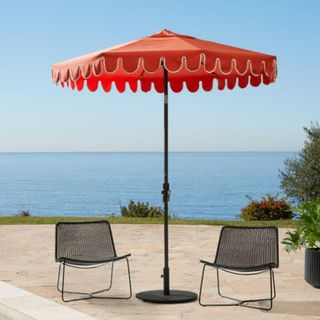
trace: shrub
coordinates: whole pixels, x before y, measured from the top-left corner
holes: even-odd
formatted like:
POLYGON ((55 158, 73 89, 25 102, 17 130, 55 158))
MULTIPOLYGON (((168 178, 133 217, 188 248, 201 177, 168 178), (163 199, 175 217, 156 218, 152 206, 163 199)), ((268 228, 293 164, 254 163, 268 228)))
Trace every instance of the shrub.
POLYGON ((286 198, 282 198, 278 199, 278 195, 273 196, 268 194, 259 201, 253 199, 249 196, 246 197, 251 201, 245 208, 244 207, 241 211, 240 217, 245 221, 256 220, 264 221, 269 220, 274 220, 293 219, 293 213, 291 209, 290 210, 290 205, 286 202, 286 198))
POLYGON ((30 210, 21 210, 18 215, 20 217, 27 217, 31 216, 31 215, 29 211, 30 210))
POLYGON ((133 200, 129 200, 128 206, 124 206, 120 205, 121 216, 124 217, 160 217, 163 215, 163 211, 160 207, 156 207, 150 206, 148 202, 144 203, 145 202, 139 202, 135 203, 133 200))

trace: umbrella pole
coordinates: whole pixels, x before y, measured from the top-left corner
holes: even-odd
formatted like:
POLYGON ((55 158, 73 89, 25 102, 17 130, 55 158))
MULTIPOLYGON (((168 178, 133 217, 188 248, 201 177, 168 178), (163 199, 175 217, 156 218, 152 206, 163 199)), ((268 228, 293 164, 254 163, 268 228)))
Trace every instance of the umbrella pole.
POLYGON ((168 175, 168 71, 163 67, 164 73, 164 180, 162 193, 163 197, 164 209, 164 258, 163 281, 163 285, 164 295, 170 295, 169 274, 169 255, 168 232, 168 205, 170 194, 170 189, 168 175))
POLYGON ((193 292, 180 290, 170 290, 169 277, 169 254, 168 231, 168 206, 170 195, 170 191, 168 175, 168 72, 162 64, 164 75, 164 180, 162 193, 163 197, 164 209, 164 265, 162 277, 163 277, 163 289, 145 291, 137 293, 136 297, 146 302, 159 303, 183 303, 195 301, 197 298, 197 294, 193 292))

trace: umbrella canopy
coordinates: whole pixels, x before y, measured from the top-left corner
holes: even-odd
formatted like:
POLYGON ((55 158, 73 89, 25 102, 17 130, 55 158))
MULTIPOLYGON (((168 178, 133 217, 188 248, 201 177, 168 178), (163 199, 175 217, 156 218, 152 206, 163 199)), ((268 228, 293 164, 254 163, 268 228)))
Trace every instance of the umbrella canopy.
POLYGON ((155 34, 76 58, 52 65, 52 78, 54 82, 82 90, 85 83, 90 91, 96 91, 100 82, 103 89, 108 92, 114 84, 119 92, 124 92, 128 86, 133 92, 137 91, 139 82, 143 92, 149 92, 153 85, 156 91, 160 93, 164 92, 163 67, 168 71, 168 78, 171 89, 175 92, 180 92, 183 88, 184 83, 189 91, 196 92, 200 86, 206 91, 212 90, 216 79, 218 89, 221 90, 225 88, 232 89, 237 85, 241 88, 245 88, 249 83, 253 86, 257 86, 263 83, 267 85, 275 81, 277 73, 275 56, 260 53, 199 39, 186 35, 177 34, 168 30, 163 30, 155 34))
POLYGON ((138 90, 138 84, 143 92, 148 92, 154 87, 157 92, 164 93, 164 180, 162 192, 164 207, 164 257, 163 280, 163 290, 152 290, 138 293, 137 297, 145 301, 161 303, 174 303, 194 301, 198 296, 193 292, 178 290, 170 290, 169 279, 168 205, 170 194, 168 174, 168 84, 174 92, 181 92, 185 84, 189 91, 196 92, 201 86, 206 91, 211 91, 217 82, 217 89, 221 90, 225 88, 232 89, 237 85, 241 88, 245 88, 249 83, 253 86, 258 86, 262 83, 267 85, 275 81, 277 75, 276 60, 275 56, 255 52, 175 33, 168 30, 162 30, 156 34, 76 58, 52 65, 52 78, 54 82, 75 89, 82 90, 85 84, 91 92, 97 90, 99 83, 106 92, 111 91, 113 84, 119 92, 124 92, 128 86, 134 93, 138 90))

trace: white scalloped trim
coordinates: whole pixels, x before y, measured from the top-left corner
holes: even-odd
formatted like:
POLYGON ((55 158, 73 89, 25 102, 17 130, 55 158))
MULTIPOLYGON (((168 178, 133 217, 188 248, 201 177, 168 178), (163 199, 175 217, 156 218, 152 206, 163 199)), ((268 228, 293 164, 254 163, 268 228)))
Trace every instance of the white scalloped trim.
MULTIPOLYGON (((216 58, 214 67, 211 69, 207 69, 206 64, 207 58, 203 52, 200 56, 198 68, 193 69, 189 68, 186 55, 181 57, 181 64, 179 68, 175 70, 170 69, 166 64, 166 57, 160 57, 158 67, 154 70, 148 70, 145 66, 143 57, 139 57, 136 69, 133 71, 128 71, 123 68, 123 60, 120 56, 117 60, 116 68, 112 71, 107 71, 106 64, 106 59, 102 57, 97 62, 100 67, 101 71, 98 73, 94 63, 90 63, 83 65, 78 65, 75 78, 70 68, 65 69, 65 73, 68 75, 66 81, 68 80, 77 81, 81 76, 85 79, 91 78, 92 74, 96 77, 98 77, 103 74, 115 74, 120 68, 129 75, 134 74, 140 69, 149 74, 157 73, 162 66, 170 73, 174 74, 178 73, 183 69, 185 69, 192 73, 203 69, 206 73, 211 74, 215 73, 217 71, 223 75, 228 77, 234 70, 239 77, 243 76, 250 72, 250 75, 257 77, 263 73, 269 78, 271 74, 266 69, 266 60, 260 60, 260 66, 262 66, 263 71, 259 73, 255 73, 253 70, 253 65, 251 59, 247 59, 247 63, 245 71, 241 72, 238 70, 236 58, 231 60, 231 66, 229 71, 222 70, 220 58, 216 58), (89 69, 89 75, 85 76, 84 68, 89 69)), ((276 66, 276 61, 274 58, 272 68, 274 71, 274 79, 277 75, 276 66)), ((58 71, 56 82, 62 81, 61 78, 61 71, 58 71)), ((52 78, 53 76, 53 69, 52 71, 52 78)))

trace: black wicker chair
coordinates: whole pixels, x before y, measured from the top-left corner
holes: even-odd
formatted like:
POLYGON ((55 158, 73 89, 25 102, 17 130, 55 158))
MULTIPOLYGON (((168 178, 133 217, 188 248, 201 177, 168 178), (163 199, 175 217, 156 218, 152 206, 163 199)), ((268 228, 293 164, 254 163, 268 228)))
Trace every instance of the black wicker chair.
POLYGON ((55 260, 59 263, 59 267, 57 285, 57 290, 61 293, 63 302, 66 302, 96 298, 103 299, 129 299, 132 295, 131 278, 128 257, 132 254, 128 254, 121 256, 117 256, 115 248, 110 224, 106 221, 92 221, 88 222, 60 222, 56 224, 55 260), (111 272, 110 281, 108 287, 98 291, 88 293, 83 292, 65 291, 65 273, 66 267, 85 269, 91 269, 103 266, 111 264, 111 272), (122 260, 126 260, 127 266, 129 285, 129 296, 122 297, 106 296, 97 295, 110 290, 112 286, 113 274, 113 267, 114 263, 122 260), (71 299, 65 299, 65 293, 76 295, 82 295, 82 297, 71 299))
POLYGON ((214 262, 210 262, 202 260, 199 261, 204 264, 202 273, 199 296, 199 304, 203 306, 239 306, 265 310, 271 310, 273 301, 276 297, 275 282, 273 268, 278 268, 279 264, 278 231, 277 227, 229 227, 227 226, 222 228, 214 262), (270 297, 262 299, 244 300, 240 300, 232 297, 226 296, 221 293, 219 274, 219 270, 238 275, 253 275, 265 272, 269 272, 270 276, 270 297), (233 303, 223 304, 208 304, 201 302, 204 276, 206 267, 212 267, 216 269, 217 275, 217 289, 220 296, 234 301, 233 303), (269 301, 269 307, 262 307, 251 304, 255 302, 265 302, 269 301))

